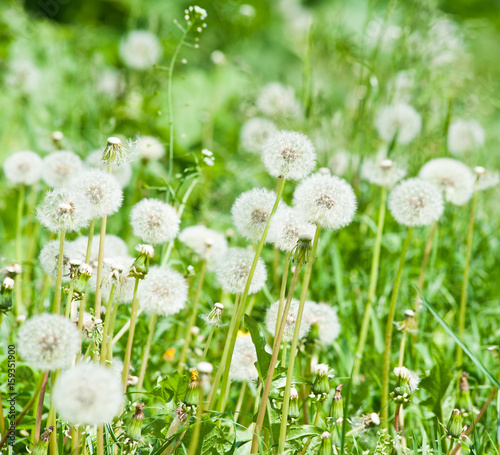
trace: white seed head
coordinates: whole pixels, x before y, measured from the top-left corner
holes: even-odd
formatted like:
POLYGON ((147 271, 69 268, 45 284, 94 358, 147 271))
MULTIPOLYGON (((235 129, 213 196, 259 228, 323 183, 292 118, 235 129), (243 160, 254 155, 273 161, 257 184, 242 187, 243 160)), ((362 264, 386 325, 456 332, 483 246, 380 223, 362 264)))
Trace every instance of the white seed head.
POLYGON ((139 244, 138 246, 137 244, 136 250, 141 254, 143 254, 149 257, 150 259, 153 258, 154 254, 154 248, 152 245, 144 244, 139 244))
POLYGON ((477 190, 484 190, 496 186, 500 181, 500 176, 498 172, 488 170, 483 167, 478 166, 474 168, 474 170, 477 178, 476 182, 476 186, 475 186, 477 190))
POLYGON ((8 290, 13 290, 15 285, 15 280, 9 277, 5 277, 5 278, 2 283, 2 287, 8 290))
MULTIPOLYGON (((292 299, 287 317, 287 318, 283 335, 283 340, 288 341, 292 340, 296 324, 298 310, 300 301, 297 299, 292 299)), ((268 308, 266 312, 265 322, 267 330, 271 335, 275 336, 276 323, 278 315, 279 301, 277 301, 268 308)), ((299 339, 306 337, 310 330, 311 326, 306 317, 303 317, 301 323, 299 334, 299 339)))
POLYGON ((171 241, 177 236, 179 229, 180 219, 175 209, 171 206, 157 199, 143 199, 133 207, 130 216, 134 234, 145 242, 153 244, 163 243, 171 241))
POLYGON ((142 281, 138 290, 139 300, 141 308, 148 314, 156 314, 165 316, 169 316, 177 313, 183 309, 186 303, 188 295, 188 288, 185 278, 179 273, 169 268, 165 267, 154 266, 149 269, 147 278, 142 281))
POLYGON ((332 173, 337 176, 341 177, 346 174, 349 168, 351 161, 351 154, 344 150, 339 150, 334 153, 331 157, 328 162, 328 166, 332 173))
POLYGON ((203 259, 207 260, 208 266, 212 269, 215 263, 224 255, 227 250, 228 246, 226 238, 218 232, 201 225, 197 225, 184 228, 179 235, 179 240, 190 248, 203 259))
POLYGON ((330 370, 329 365, 325 364, 316 364, 314 368, 314 373, 317 375, 322 376, 326 376, 328 375, 330 370))
POLYGON ((356 209, 357 204, 355 195, 351 186, 344 180, 335 176, 331 176, 319 174, 313 174, 299 184, 294 193, 294 206, 301 211, 311 223, 315 223, 326 229, 339 229, 346 226, 352 222, 356 209))
POLYGON ((97 425, 110 422, 118 414, 123 402, 122 384, 116 372, 109 368, 95 363, 80 363, 63 373, 55 385, 53 393, 54 405, 61 418, 73 424, 80 424, 97 425))
POLYGON ((275 124, 271 121, 265 118, 259 117, 255 117, 246 121, 243 125, 240 131, 240 143, 243 149, 249 152, 256 153, 261 153, 265 144, 278 130, 275 124))
POLYGON ((208 375, 212 373, 213 371, 213 366, 211 363, 204 361, 203 362, 199 362, 197 365, 197 370, 200 374, 204 374, 208 375))
POLYGON ((157 63, 162 55, 162 50, 161 45, 157 37, 151 32, 144 30, 136 30, 128 33, 122 40, 120 44, 119 51, 120 56, 125 65, 133 69, 143 70, 157 63))
MULTIPOLYGON (((59 254, 59 240, 53 240, 46 243, 40 251, 39 260, 41 266, 44 272, 49 276, 53 278, 57 278, 57 273, 59 254)), ((79 255, 75 252, 75 247, 73 242, 65 242, 63 249, 63 263, 62 261, 63 269, 62 274, 63 282, 70 280, 70 261, 79 255)))
POLYGON ((16 184, 32 185, 41 179, 43 167, 42 164, 42 160, 39 155, 31 151, 19 151, 9 156, 5 161, 3 165, 4 174, 11 183, 16 184))
POLYGON ((432 222, 437 221, 442 214, 444 209, 444 204, 440 189, 433 183, 417 178, 401 181, 392 191, 389 196, 388 205, 390 211, 398 223, 408 226, 423 226, 432 224, 432 222))
POLYGON ((341 327, 337 313, 337 309, 326 303, 318 303, 310 301, 305 301, 304 318, 309 324, 318 326, 318 334, 320 342, 325 346, 331 345, 338 337, 340 333, 341 327))
POLYGON ((140 140, 136 147, 138 151, 140 158, 146 160, 158 160, 162 158, 165 154, 165 148, 161 142, 157 138, 150 136, 141 136, 140 140))
POLYGON ((449 152, 456 155, 462 155, 467 152, 476 150, 484 145, 485 139, 485 132, 481 125, 476 120, 471 120, 457 119, 450 124, 448 131, 447 143, 449 152))
MULTIPOLYGON (((130 162, 124 162, 120 164, 112 163, 111 166, 111 173, 117 180, 122 187, 126 187, 130 181, 132 174, 132 167, 130 162)), ((94 150, 86 159, 86 164, 91 167, 99 169, 107 172, 109 166, 106 162, 101 160, 103 154, 103 150, 94 150)))
POLYGON ((405 103, 398 103, 391 105, 387 105, 381 108, 378 112, 375 121, 375 126, 380 136, 385 142, 391 142, 396 135, 396 142, 400 144, 407 144, 414 140, 420 133, 422 123, 421 116, 417 113, 413 107, 405 103))
POLYGON ((394 369, 394 373, 398 378, 403 379, 407 381, 411 392, 413 393, 417 388, 420 381, 420 379, 417 374, 404 367, 397 367, 395 368, 394 369))
POLYGON ((236 341, 231 361, 229 373, 230 378, 235 381, 251 381, 258 378, 258 373, 254 364, 257 360, 256 350, 251 338, 251 334, 244 334, 239 331, 236 341))
POLYGON ((297 209, 282 204, 273 217, 270 224, 267 240, 275 245, 280 250, 289 252, 293 250, 301 236, 308 235, 312 238, 315 232, 315 226, 308 222, 304 214, 297 209))
POLYGON ((42 74, 40 70, 34 62, 30 60, 21 58, 14 58, 9 65, 9 70, 6 76, 5 81, 6 85, 19 89, 22 93, 29 94, 35 92, 39 87, 42 78, 42 74))
MULTIPOLYGON (((124 303, 131 302, 133 298, 133 293, 135 281, 135 278, 128 276, 135 259, 127 256, 123 257, 112 257, 104 259, 103 271, 102 294, 107 298, 109 295, 113 284, 115 285, 114 300, 119 303, 124 303)), ((89 285, 92 290, 95 290, 96 286, 96 278, 94 274, 89 281, 89 285)))
POLYGON ((303 109, 296 97, 292 87, 282 85, 282 83, 274 82, 268 84, 262 88, 257 98, 256 104, 260 112, 269 117, 286 120, 298 120, 303 118, 303 109))
POLYGON ((55 151, 46 156, 43 160, 43 169, 42 178, 50 187, 59 188, 65 185, 82 171, 84 166, 79 156, 72 152, 68 151, 55 151))
POLYGON ((393 186, 406 175, 406 169, 401 167, 391 160, 385 159, 378 161, 372 158, 366 158, 363 162, 361 168, 361 177, 371 183, 380 186, 391 187, 393 186))
MULTIPOLYGON (((216 268, 216 277, 223 290, 230 293, 239 294, 243 293, 248 276, 254 259, 255 253, 251 251, 240 248, 229 248, 225 254, 218 262, 216 268)), ((264 286, 267 278, 267 274, 265 262, 259 257, 255 270, 249 289, 249 294, 255 294, 264 286)))
POLYGON ((19 352, 24 361, 32 367, 52 371, 69 367, 80 349, 81 343, 81 338, 80 333, 70 320, 62 316, 50 314, 42 314, 31 318, 24 323, 19 330, 18 337, 19 352))

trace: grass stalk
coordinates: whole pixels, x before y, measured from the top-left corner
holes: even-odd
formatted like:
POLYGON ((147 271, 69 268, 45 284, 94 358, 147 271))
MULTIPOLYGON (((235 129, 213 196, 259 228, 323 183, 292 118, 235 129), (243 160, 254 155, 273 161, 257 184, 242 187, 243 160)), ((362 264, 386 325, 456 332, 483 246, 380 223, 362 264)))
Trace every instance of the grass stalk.
MULTIPOLYGON (((22 251, 23 253, 22 240, 22 222, 25 199, 25 195, 26 189, 23 183, 19 188, 18 204, 17 209, 16 239, 16 259, 18 264, 22 267, 23 265, 23 258, 22 251)), ((19 316, 23 308, 22 297, 22 272, 16 276, 15 291, 15 303, 14 308, 16 316, 19 316)))

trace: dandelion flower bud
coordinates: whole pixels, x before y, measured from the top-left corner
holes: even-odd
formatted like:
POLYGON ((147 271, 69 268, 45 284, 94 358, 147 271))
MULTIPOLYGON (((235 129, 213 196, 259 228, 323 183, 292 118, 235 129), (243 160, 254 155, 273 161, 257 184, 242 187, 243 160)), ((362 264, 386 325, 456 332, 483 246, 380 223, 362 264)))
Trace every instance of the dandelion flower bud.
POLYGON ((363 161, 361 168, 361 177, 371 183, 380 186, 391 187, 393 186, 406 175, 406 169, 400 167, 390 159, 376 160, 368 158, 363 161))
MULTIPOLYGON (((243 293, 250 271, 254 259, 255 253, 251 251, 240 248, 229 248, 226 253, 217 264, 216 269, 216 277, 223 290, 229 293, 239 294, 243 293)), ((267 278, 267 272, 265 264, 261 257, 259 258, 249 288, 249 294, 255 294, 264 286, 267 278)))
POLYGON ((275 124, 271 121, 265 118, 259 117, 255 117, 246 121, 243 125, 240 131, 240 142, 243 149, 253 153, 261 153, 265 144, 278 130, 275 124))
POLYGON ((241 194, 236 200, 232 207, 231 211, 234 223, 239 233, 250 241, 256 242, 260 240, 262 236, 276 200, 276 196, 275 192, 262 188, 255 188, 241 194))
POLYGON ((468 379, 469 374, 464 371, 460 379, 460 385, 456 400, 455 407, 460 410, 464 417, 467 417, 473 409, 473 406, 471 398, 470 389, 468 379))
POLYGON ((300 415, 299 398, 298 392, 296 388, 292 384, 290 391, 290 397, 288 417, 291 422, 293 422, 297 421, 300 415))
POLYGON ((258 110, 270 118, 275 118, 285 120, 297 120, 303 118, 303 110, 301 105, 295 95, 293 88, 289 86, 285 86, 278 82, 274 82, 268 84, 261 89, 256 102, 258 110))
POLYGON ((467 152, 475 150, 483 146, 485 141, 485 133, 481 125, 476 120, 470 120, 458 119, 451 123, 448 130, 447 144, 449 152, 456 155, 462 155, 467 152))
POLYGON ((157 138, 150 136, 141 136, 140 140, 137 148, 139 153, 140 158, 144 160, 158 160, 162 158, 165 154, 165 148, 161 142, 157 138))
MULTIPOLYGON (((283 340, 288 341, 292 340, 295 328, 300 301, 297 299, 292 299, 287 317, 283 334, 283 340)), ((268 331, 271 335, 276 336, 275 332, 279 306, 279 301, 275 301, 266 311, 265 324, 268 331)), ((301 323, 299 334, 299 339, 306 337, 311 327, 309 322, 303 316, 301 323)))
POLYGON ((451 416, 446 427, 447 433, 447 438, 460 438, 465 428, 462 422, 462 415, 459 409, 453 409, 451 416))
POLYGON ((40 437, 39 441, 38 441, 34 447, 32 452, 30 453, 33 455, 45 455, 47 454, 47 450, 49 446, 50 436, 53 431, 56 427, 52 425, 47 428, 46 429, 40 437))
POLYGON ((335 176, 324 175, 316 173, 307 178, 299 184, 294 193, 294 198, 293 202, 295 207, 303 212, 309 221, 327 229, 339 229, 346 226, 352 222, 356 209, 356 198, 352 187, 344 180, 335 176))
POLYGON ((141 440, 142 426, 144 418, 144 414, 143 410, 145 406, 144 402, 136 405, 135 410, 130 423, 127 429, 126 433, 127 437, 135 441, 141 440))
MULTIPOLYGON (((59 240, 54 240, 46 243, 40 252, 39 259, 40 264, 44 272, 49 276, 53 278, 57 277, 59 253, 59 240)), ((68 281, 70 278, 70 261, 73 257, 74 247, 72 242, 65 242, 63 252, 63 271, 62 275, 63 281, 68 281)))
POLYGON ((313 237, 315 232, 315 226, 307 221, 304 214, 295 208, 288 207, 283 203, 271 220, 267 240, 275 245, 279 250, 290 252, 296 247, 300 236, 305 234, 313 237))
POLYGON ((388 203, 389 208, 393 216, 398 223, 408 226, 422 226, 429 225, 438 220, 442 214, 444 209, 443 199, 440 191, 438 187, 432 183, 418 178, 412 178, 404 181, 398 184, 390 193, 388 203))
POLYGON ((157 199, 143 199, 133 207, 130 217, 134 235, 138 237, 145 242, 153 244, 163 243, 171 241, 177 236, 179 229, 180 219, 175 209, 171 206, 157 199))
POLYGON ((72 424, 80 424, 97 425, 110 422, 118 414, 123 401, 122 385, 120 380, 114 371, 101 365, 93 363, 81 363, 63 373, 55 385, 53 393, 54 405, 60 417, 72 424))
POLYGON ((325 401, 328 397, 330 391, 329 380, 329 366, 325 364, 318 364, 314 369, 315 375, 315 379, 312 386, 311 391, 311 397, 318 401, 325 401))
POLYGON ((389 105, 382 107, 378 112, 375 121, 375 126, 380 136, 385 142, 390 142, 396 139, 397 144, 408 144, 416 138, 420 132, 422 123, 421 117, 412 106, 404 103, 396 103, 398 104, 389 105))
POLYGON ((179 235, 179 240, 185 244, 203 259, 207 261, 210 266, 212 266, 224 255, 228 247, 227 239, 223 235, 216 231, 208 228, 202 225, 197 225, 188 227, 182 230, 179 235))
POLYGON ((332 307, 326 303, 318 303, 310 301, 305 301, 304 318, 309 324, 317 326, 320 343, 326 346, 331 345, 334 341, 339 336, 341 328, 337 313, 337 309, 332 307))
POLYGON ((15 282, 12 278, 6 277, 2 283, 2 294, 6 291, 12 291, 14 288, 15 282))
POLYGON ((331 410, 331 417, 332 417, 334 421, 336 421, 343 418, 344 413, 343 406, 343 398, 341 392, 343 386, 344 385, 340 384, 336 386, 335 390, 335 394, 332 401, 331 410))
POLYGON ((43 314, 31 318, 21 326, 18 336, 19 352, 26 363, 35 368, 53 371, 69 366, 80 349, 81 343, 81 338, 80 333, 70 320, 62 316, 50 314, 43 314))
POLYGON ((484 190, 497 185, 500 180, 500 176, 498 172, 486 170, 486 169, 480 166, 476 166, 474 169, 476 176, 476 183, 475 188, 478 190, 484 190))
POLYGON ((150 245, 138 245, 136 248, 139 254, 132 265, 129 272, 129 277, 137 278, 142 280, 146 278, 149 271, 150 260, 154 255, 154 248, 150 245))
POLYGON ((422 167, 419 173, 419 178, 432 182, 436 185, 443 191, 445 200, 455 205, 463 205, 469 201, 473 194, 474 190, 475 177, 469 167, 459 161, 449 158, 438 158, 429 161, 422 167))
POLYGON ((132 174, 132 167, 130 162, 125 162, 120 164, 112 163, 111 167, 101 159, 103 154, 102 150, 94 150, 86 159, 86 164, 90 167, 99 169, 107 172, 110 167, 110 172, 117 180, 122 187, 126 187, 130 181, 132 174))
POLYGON ((291 180, 301 180, 309 175, 316 166, 316 155, 314 146, 308 137, 300 133, 293 131, 280 131, 272 136, 265 144, 262 153, 262 159, 265 166, 271 176, 279 178, 283 178, 291 180))
POLYGON ((151 32, 144 30, 135 30, 128 33, 122 40, 119 47, 119 53, 122 60, 128 68, 142 70, 152 66, 158 62, 162 54, 162 50, 161 45, 157 37, 151 32))
POLYGON ((142 282, 138 292, 140 305, 143 310, 149 314, 156 314, 165 316, 169 316, 177 313, 183 309, 186 303, 188 294, 188 287, 184 278, 181 274, 169 268, 154 266, 150 268, 147 278, 142 282))
POLYGON ((79 156, 70 151, 55 151, 48 155, 43 160, 43 174, 42 176, 45 182, 51 187, 59 188, 65 185, 81 171, 83 170, 83 164, 79 156))
POLYGON ((40 180, 43 168, 42 160, 39 155, 31 151, 19 151, 9 156, 5 161, 3 165, 4 172, 6 177, 11 183, 16 184, 32 185, 40 180))
POLYGON ((333 450, 330 432, 326 431, 321 434, 320 440, 321 438, 321 442, 319 450, 318 455, 333 455, 333 450))
POLYGON ((408 403, 410 400, 414 392, 419 389, 417 387, 420 381, 420 379, 417 374, 411 371, 404 367, 395 367, 394 372, 397 378, 397 383, 391 395, 396 403, 408 403))
POLYGON ((254 364, 257 360, 257 356, 254 344, 253 344, 250 333, 246 334, 240 331, 237 337, 231 361, 229 373, 230 378, 235 381, 251 381, 258 378, 258 373, 254 364))

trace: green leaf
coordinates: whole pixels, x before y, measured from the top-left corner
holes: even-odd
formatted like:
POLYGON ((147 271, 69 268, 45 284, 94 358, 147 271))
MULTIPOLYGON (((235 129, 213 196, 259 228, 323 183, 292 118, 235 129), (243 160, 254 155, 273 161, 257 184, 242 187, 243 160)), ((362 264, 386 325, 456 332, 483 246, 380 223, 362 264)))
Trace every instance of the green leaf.
POLYGON ((290 441, 296 439, 305 437, 321 435, 326 430, 317 426, 311 425, 300 425, 302 426, 291 427, 287 437, 287 441, 290 441))
POLYGON ((271 359, 271 355, 265 350, 266 343, 264 339, 261 335, 257 322, 250 315, 245 315, 244 319, 245 325, 251 334, 252 340, 256 350, 257 358, 256 366, 260 377, 262 381, 265 381, 270 364, 271 359))
POLYGON ((174 373, 167 377, 161 380, 159 384, 150 394, 161 399, 165 403, 169 403, 173 398, 175 402, 182 401, 186 394, 189 382, 188 378, 177 371, 174 372, 174 373))
POLYGON ((451 381, 453 379, 453 375, 445 362, 441 361, 436 357, 436 365, 431 370, 430 374, 420 382, 420 387, 429 393, 430 397, 421 404, 430 408, 435 413, 439 420, 443 421, 441 401, 445 395, 451 381))

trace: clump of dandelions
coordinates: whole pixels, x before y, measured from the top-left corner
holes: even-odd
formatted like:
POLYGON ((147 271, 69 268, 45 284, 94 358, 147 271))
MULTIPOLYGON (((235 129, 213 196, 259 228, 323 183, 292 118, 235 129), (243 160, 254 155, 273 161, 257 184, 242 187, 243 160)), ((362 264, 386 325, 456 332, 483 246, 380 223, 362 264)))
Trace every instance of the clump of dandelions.
POLYGON ((242 236, 253 242, 258 242, 262 236, 276 199, 276 192, 262 188, 255 188, 241 194, 236 200, 232 207, 231 211, 235 227, 242 236))
POLYGON ((138 152, 139 157, 143 160, 158 160, 162 158, 165 154, 165 148, 161 142, 157 138, 150 136, 141 136, 136 148, 138 152))
POLYGON ((45 183, 51 187, 57 188, 62 187, 65 185, 83 169, 83 164, 79 156, 72 152, 68 151, 55 151, 46 156, 43 160, 43 172, 42 176, 45 183))
POLYGON ((240 331, 238 334, 235 344, 230 366, 229 377, 234 381, 251 381, 258 378, 258 373, 254 364, 257 360, 256 350, 249 333, 246 334, 240 331))
POLYGON ((32 367, 46 370, 53 371, 70 366, 81 345, 81 337, 80 333, 74 324, 68 319, 60 315, 48 314, 42 314, 31 318, 24 323, 19 330, 18 337, 19 352, 24 361, 32 367))
POLYGON ((314 146, 310 140, 306 135, 293 131, 280 131, 271 137, 265 144, 262 153, 262 160, 269 174, 274 177, 292 180, 301 180, 309 175, 315 167, 316 163, 316 155, 314 146))
POLYGON ((401 182, 391 191, 388 201, 388 207, 396 221, 401 224, 408 226, 422 226, 429 225, 438 220, 442 214, 444 209, 444 204, 442 195, 440 190, 435 184, 418 178, 413 178, 401 182))
POLYGON ((156 199, 144 199, 133 206, 130 217, 134 235, 138 237, 143 241, 152 244, 164 243, 172 240, 177 236, 179 229, 180 219, 175 209, 168 204, 156 199))
POLYGON ((149 269, 147 277, 142 282, 138 292, 139 300, 141 308, 148 314, 156 314, 165 316, 169 316, 177 313, 183 309, 186 303, 188 295, 188 288, 185 278, 179 273, 169 268, 165 267, 154 266, 149 269))
POLYGON ((243 149, 249 152, 256 153, 261 153, 265 144, 278 130, 275 124, 271 120, 260 117, 255 117, 246 121, 243 125, 240 131, 240 143, 243 149))
POLYGON ((459 161, 449 158, 438 158, 428 161, 421 169, 417 177, 431 182, 438 186, 443 192, 445 200, 455 205, 463 205, 470 200, 474 192, 475 176, 469 167, 459 161))
MULTIPOLYGON (((53 240, 46 243, 41 250, 39 257, 40 264, 44 272, 49 276, 53 278, 57 278, 59 251, 59 240, 53 240)), ((74 259, 81 259, 80 255, 76 252, 72 242, 64 242, 63 253, 63 268, 62 277, 63 281, 69 280, 70 266, 70 261, 74 259)))
MULTIPOLYGON (((288 341, 292 340, 296 324, 297 315, 300 303, 298 299, 292 299, 287 317, 283 334, 283 340, 288 341)), ((266 310, 265 323, 267 330, 271 335, 275 336, 276 323, 278 315, 279 301, 276 301, 266 310)), ((301 323, 299 334, 299 339, 306 337, 310 330, 311 326, 306 317, 303 317, 301 323)))
POLYGON ((302 212, 309 221, 327 229, 339 229, 346 226, 352 222, 357 206, 355 194, 351 186, 344 180, 338 177, 321 173, 317 173, 303 180, 297 187, 294 193, 293 205, 302 212))
MULTIPOLYGON (((216 268, 216 277, 223 290, 229 293, 239 294, 243 293, 248 276, 254 259, 255 253, 251 251, 240 248, 229 248, 224 256, 218 262, 216 268)), ((249 289, 249 294, 256 294, 264 285, 267 278, 267 274, 265 262, 259 257, 249 289)))
POLYGON ((152 66, 158 62, 162 54, 161 44, 155 34, 145 30, 135 30, 130 32, 121 40, 119 48, 119 53, 122 60, 128 68, 142 70, 152 66))
POLYGON ((375 121, 375 126, 381 138, 386 142, 390 142, 395 139, 398 144, 408 144, 416 138, 420 132, 422 124, 421 116, 417 113, 413 107, 405 103, 395 103, 397 104, 383 106, 377 113, 375 121))
POLYGON ((95 150, 88 155, 85 161, 87 165, 93 168, 97 168, 107 172, 110 167, 111 174, 115 177, 122 187, 127 186, 132 176, 132 167, 130 162, 125 162, 118 165, 114 163, 110 166, 105 162, 101 159, 103 154, 102 150, 95 150))
POLYGON ((119 412, 123 402, 122 384, 117 374, 111 369, 95 363, 80 363, 63 373, 55 385, 53 393, 54 405, 60 417, 72 424, 78 424, 97 425, 110 422, 119 412))
POLYGON ((293 88, 289 86, 285 86, 278 82, 274 82, 268 84, 263 87, 257 97, 256 104, 260 112, 273 119, 294 120, 300 120, 303 116, 303 110, 301 105, 295 95, 293 88))
POLYGON ((15 184, 32 185, 36 183, 41 179, 42 173, 42 160, 40 156, 34 152, 30 151, 18 151, 8 157, 3 164, 3 168, 5 176, 11 183, 15 184))
POLYGON ((483 146, 485 141, 485 133, 481 125, 476 120, 471 120, 457 119, 450 124, 448 131, 447 144, 449 152, 456 155, 461 155, 467 152, 475 150, 483 146))
POLYGON ((331 345, 340 333, 341 327, 337 313, 337 309, 332 307, 326 303, 318 303, 306 300, 304 310, 304 319, 312 326, 316 326, 318 330, 318 336, 320 343, 326 346, 331 345))
POLYGON ((123 198, 123 194, 121 186, 115 177, 109 173, 98 169, 91 169, 82 172, 70 182, 70 186, 75 195, 82 198, 87 202, 91 209, 89 216, 93 219, 98 219, 112 214, 118 211, 122 204, 123 198))
POLYGON ((404 367, 397 367, 393 369, 397 379, 397 383, 391 395, 396 403, 408 403, 416 390, 418 390, 418 386, 420 379, 417 374, 404 367))
POLYGON ((393 186, 406 175, 406 169, 403 168, 389 159, 376 160, 371 158, 366 158, 363 162, 361 168, 361 178, 373 184, 380 186, 389 187, 393 186))
POLYGON ((300 236, 306 234, 314 237, 315 226, 307 221, 303 213, 296 209, 282 204, 271 220, 267 240, 275 245, 279 249, 283 251, 291 252, 296 246, 300 236))
POLYGON ((226 238, 217 231, 210 229, 203 225, 196 225, 185 228, 181 231, 178 238, 182 242, 194 251, 201 259, 206 260, 209 265, 213 266, 225 253, 227 251, 228 245, 226 238))

